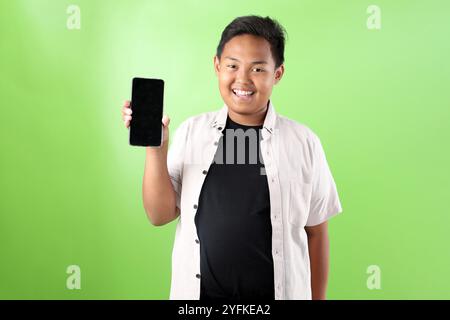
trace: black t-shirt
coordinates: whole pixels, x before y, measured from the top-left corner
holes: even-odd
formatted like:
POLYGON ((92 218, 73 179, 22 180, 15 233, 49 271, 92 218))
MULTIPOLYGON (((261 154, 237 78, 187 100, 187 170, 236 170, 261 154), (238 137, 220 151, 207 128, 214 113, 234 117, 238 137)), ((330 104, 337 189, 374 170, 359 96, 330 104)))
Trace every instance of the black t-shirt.
POLYGON ((261 158, 259 144, 262 126, 246 126, 234 122, 228 117, 214 160, 209 169, 200 194, 198 207, 195 219, 200 243, 200 275, 201 287, 200 300, 221 299, 274 299, 274 282, 272 252, 272 230, 270 216, 270 202, 267 178, 261 158), (244 140, 235 137, 244 133, 248 135, 245 139, 245 163, 239 162, 243 155, 243 143, 237 143, 244 140), (227 145, 231 142, 230 148, 234 148, 234 160, 231 151, 227 160, 227 145), (227 132, 227 129, 240 130, 227 132))

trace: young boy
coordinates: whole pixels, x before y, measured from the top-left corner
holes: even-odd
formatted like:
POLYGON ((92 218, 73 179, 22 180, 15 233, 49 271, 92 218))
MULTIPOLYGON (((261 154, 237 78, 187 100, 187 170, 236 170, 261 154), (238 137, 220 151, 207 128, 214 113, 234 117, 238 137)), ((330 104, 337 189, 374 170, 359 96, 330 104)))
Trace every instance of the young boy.
MULTIPOLYGON (((284 72, 284 51, 285 39, 283 27, 269 17, 243 16, 235 19, 224 30, 214 58, 214 66, 224 104, 221 109, 190 117, 181 124, 168 151, 169 118, 165 115, 162 120, 164 140, 161 148, 147 148, 145 170, 143 181, 143 202, 148 217, 153 225, 161 226, 178 218, 172 257, 172 275, 170 299, 325 299, 328 273, 329 242, 327 231, 327 219, 343 211, 336 188, 319 138, 310 128, 276 113, 270 97, 274 85, 280 81, 284 72)), ((131 120, 130 101, 126 101, 122 111, 126 128, 131 120)))

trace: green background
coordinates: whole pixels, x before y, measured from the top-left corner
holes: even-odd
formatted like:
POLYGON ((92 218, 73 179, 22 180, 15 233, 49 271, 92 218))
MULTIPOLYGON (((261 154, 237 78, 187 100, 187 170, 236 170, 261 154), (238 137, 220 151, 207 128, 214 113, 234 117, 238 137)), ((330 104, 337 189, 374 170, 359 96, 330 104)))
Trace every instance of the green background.
POLYGON ((450 124, 450 3, 446 1, 200 1, 94 1, 16 0, 0 2, 0 92, 1 106, 0 299, 168 299, 170 284, 170 261, 176 223, 160 227, 150 225, 143 209, 141 194, 145 149, 128 146, 128 132, 123 125, 120 113, 123 101, 130 98, 132 76, 163 78, 166 82, 165 111, 171 118, 171 133, 188 116, 219 109, 223 105, 213 69, 213 58, 222 30, 235 17, 249 14, 268 15, 278 20, 288 31, 284 79, 274 89, 272 100, 278 112, 310 127, 321 139, 338 188, 344 213, 330 221, 331 252, 328 299, 450 299, 450 214, 448 199, 450 188, 449 152, 450 124), (373 3, 381 8, 381 30, 370 30, 366 27, 367 7, 373 3), (81 267, 81 290, 68 290, 66 268, 73 263, 81 267), (366 285, 368 265, 378 265, 381 270, 381 290, 369 290, 366 285), (81 30, 68 30, 66 7, 77 4, 81 10, 81 30))

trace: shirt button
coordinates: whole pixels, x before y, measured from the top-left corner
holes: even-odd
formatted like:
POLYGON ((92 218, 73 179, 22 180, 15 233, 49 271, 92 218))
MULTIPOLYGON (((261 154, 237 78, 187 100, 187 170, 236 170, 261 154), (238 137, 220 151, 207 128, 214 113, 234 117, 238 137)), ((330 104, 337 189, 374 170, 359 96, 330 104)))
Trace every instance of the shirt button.
POLYGON ((215 143, 214 141, 214 145, 217 146, 218 144, 217 140, 215 143))
POLYGON ((207 170, 203 170, 204 171, 202 172, 205 176, 207 174, 207 170))
POLYGON ((196 274, 196 277, 199 278, 201 277, 200 274, 196 274))
POLYGON ((195 209, 197 209, 198 207, 195 203, 193 207, 195 209))
POLYGON ((195 241, 198 245, 199 241, 198 238, 197 240, 196 238, 195 241))

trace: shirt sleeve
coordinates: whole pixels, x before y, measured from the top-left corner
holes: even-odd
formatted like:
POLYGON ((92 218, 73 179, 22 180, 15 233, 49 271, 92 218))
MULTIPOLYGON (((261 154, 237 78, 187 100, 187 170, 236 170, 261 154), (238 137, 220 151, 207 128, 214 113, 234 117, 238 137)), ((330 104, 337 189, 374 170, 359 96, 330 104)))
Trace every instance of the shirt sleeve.
POLYGON ((187 119, 179 125, 179 127, 175 131, 168 151, 167 162, 168 171, 170 179, 176 193, 176 206, 181 209, 181 196, 182 184, 183 170, 185 155, 185 151, 187 139, 188 123, 187 119))
POLYGON ((342 208, 337 190, 336 185, 331 172, 320 140, 317 135, 312 134, 313 156, 312 195, 311 195, 310 212, 305 226, 314 226, 322 223, 334 216, 342 212, 342 208))

